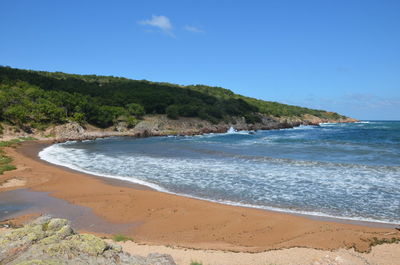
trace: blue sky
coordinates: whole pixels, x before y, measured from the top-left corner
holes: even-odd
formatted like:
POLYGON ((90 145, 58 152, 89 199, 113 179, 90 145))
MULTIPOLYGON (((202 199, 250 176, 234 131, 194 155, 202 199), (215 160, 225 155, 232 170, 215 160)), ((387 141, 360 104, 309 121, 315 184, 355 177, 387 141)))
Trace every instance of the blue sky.
POLYGON ((400 1, 336 0, 302 0, 226 1, 220 0, 182 1, 107 1, 1 0, 0 5, 0 64, 20 68, 74 73, 110 75, 183 84, 204 84, 228 88, 237 93, 262 99, 334 111, 361 119, 400 119, 400 1))

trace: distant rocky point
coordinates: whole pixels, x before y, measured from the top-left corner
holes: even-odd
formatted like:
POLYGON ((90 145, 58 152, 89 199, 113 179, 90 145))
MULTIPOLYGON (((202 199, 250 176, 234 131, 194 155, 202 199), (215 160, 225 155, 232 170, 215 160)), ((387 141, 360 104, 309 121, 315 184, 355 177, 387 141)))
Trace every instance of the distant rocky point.
POLYGON ((44 216, 37 219, 21 228, 10 229, 0 232, 0 264, 5 265, 60 265, 92 264, 117 265, 133 264, 138 265, 176 265, 171 256, 162 254, 154 253, 150 254, 146 257, 136 256, 123 252, 121 246, 107 242, 91 234, 78 234, 74 232, 67 220, 44 216))

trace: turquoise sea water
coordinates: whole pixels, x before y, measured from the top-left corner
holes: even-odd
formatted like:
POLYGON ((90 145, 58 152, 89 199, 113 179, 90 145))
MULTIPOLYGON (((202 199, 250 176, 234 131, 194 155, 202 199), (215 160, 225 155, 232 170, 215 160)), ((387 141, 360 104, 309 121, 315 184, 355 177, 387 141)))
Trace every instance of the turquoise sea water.
POLYGON ((71 142, 52 145, 41 152, 39 157, 50 162, 93 174, 132 181, 163 191, 230 204, 282 211, 369 221, 400 223, 400 121, 366 121, 352 124, 322 124, 318 126, 303 126, 291 129, 250 132, 232 132, 189 137, 156 137, 135 139, 122 137, 80 142, 71 142))

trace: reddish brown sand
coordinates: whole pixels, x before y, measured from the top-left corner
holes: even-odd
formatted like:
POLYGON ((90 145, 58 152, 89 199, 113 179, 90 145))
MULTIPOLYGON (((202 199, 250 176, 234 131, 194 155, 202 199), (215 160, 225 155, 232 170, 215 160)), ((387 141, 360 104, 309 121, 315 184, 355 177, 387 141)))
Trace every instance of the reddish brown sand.
MULTIPOLYGON (((33 190, 50 192, 51 196, 63 199, 71 203, 91 208, 93 213, 112 223, 132 223, 137 224, 127 233, 137 242, 162 245, 182 246, 192 248, 255 252, 266 250, 296 247, 307 247, 328 250, 353 247, 358 251, 368 251, 370 247, 370 241, 373 237, 382 238, 400 238, 400 232, 393 228, 380 228, 309 219, 309 218, 280 213, 219 204, 167 194, 155 191, 113 184, 106 180, 54 166, 31 157, 41 146, 36 143, 26 143, 17 149, 6 148, 7 153, 14 158, 14 163, 19 168, 14 171, 6 172, 0 179, 0 183, 8 179, 17 178, 26 182, 24 186, 33 190)), ((9 190, 14 188, 9 185, 1 190, 9 190)))

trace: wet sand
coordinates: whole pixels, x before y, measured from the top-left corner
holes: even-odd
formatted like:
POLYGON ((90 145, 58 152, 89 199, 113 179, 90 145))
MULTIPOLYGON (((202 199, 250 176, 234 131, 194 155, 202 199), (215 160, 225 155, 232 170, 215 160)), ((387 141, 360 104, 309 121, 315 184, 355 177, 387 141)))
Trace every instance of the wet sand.
MULTIPOLYGON (((44 147, 43 143, 27 143, 15 149, 6 148, 7 153, 13 157, 18 170, 7 172, 0 178, 0 182, 9 179, 18 179, 26 182, 23 187, 36 192, 44 193, 67 202, 64 206, 60 204, 57 208, 61 211, 72 205, 90 209, 89 215, 82 215, 79 219, 82 224, 89 223, 84 220, 91 214, 103 222, 115 225, 123 225, 124 233, 134 238, 136 242, 157 245, 166 245, 200 249, 208 249, 250 252, 259 252, 267 250, 297 247, 303 247, 327 250, 353 247, 358 251, 366 251, 370 249, 370 241, 373 237, 382 238, 400 238, 400 232, 392 227, 383 227, 359 225, 322 220, 282 213, 224 205, 158 192, 142 186, 123 181, 109 179, 92 176, 49 164, 37 158, 37 152, 44 147)), ((2 191, 15 189, 20 187, 1 188, 2 191)), ((90 227, 84 227, 80 229, 91 231, 90 227)))

